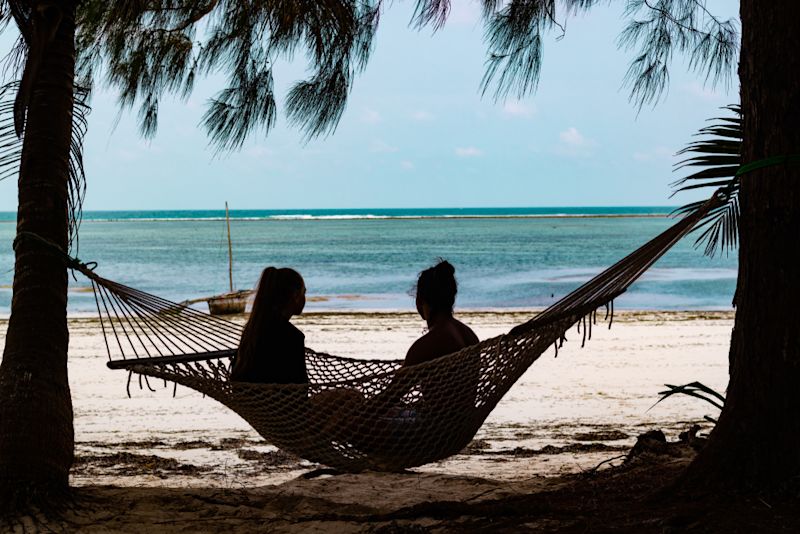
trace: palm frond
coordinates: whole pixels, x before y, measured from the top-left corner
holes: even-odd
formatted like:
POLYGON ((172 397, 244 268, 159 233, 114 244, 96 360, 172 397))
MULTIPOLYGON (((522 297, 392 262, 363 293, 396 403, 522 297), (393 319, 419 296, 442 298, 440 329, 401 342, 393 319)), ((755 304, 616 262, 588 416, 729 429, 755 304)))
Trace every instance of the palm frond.
MULTIPOLYGON (((72 137, 70 147, 68 188, 69 244, 71 253, 77 253, 78 245, 78 231, 82 218, 82 207, 86 189, 86 181, 83 160, 83 142, 88 126, 87 117, 90 111, 89 101, 89 90, 78 86, 75 91, 73 114, 72 137)), ((19 89, 19 81, 14 81, 0 87, 0 180, 18 175, 21 160, 24 132, 22 138, 16 134, 14 111, 16 96, 19 89)))
POLYGON ((653 406, 658 404, 671 396, 679 394, 689 396, 703 400, 722 410, 726 398, 718 392, 700 382, 696 381, 686 384, 677 386, 669 384, 664 385, 669 389, 659 392, 660 397, 653 406))
MULTIPOLYGON (((672 185, 675 189, 674 193, 698 189, 715 188, 724 201, 722 205, 710 211, 694 230, 699 233, 694 245, 705 247, 704 253, 709 256, 713 256, 718 252, 729 252, 737 246, 740 213, 739 198, 740 180, 736 174, 741 166, 741 148, 742 132, 741 111, 738 105, 724 107, 734 115, 709 119, 717 122, 698 131, 696 136, 702 136, 700 140, 691 143, 681 150, 677 155, 693 155, 676 163, 675 169, 701 169, 676 181, 672 185)), ((702 207, 703 202, 692 202, 677 209, 676 214, 691 214, 702 207)))
POLYGON ((88 128, 88 116, 91 110, 89 102, 91 92, 89 88, 76 85, 74 93, 71 140, 70 145, 68 192, 69 236, 69 250, 73 255, 77 255, 79 246, 79 229, 83 216, 83 206, 86 190, 86 178, 83 157, 83 144, 88 128))
POLYGON ((0 84, 5 85, 10 82, 17 80, 21 77, 28 52, 28 45, 22 36, 18 36, 14 44, 10 50, 0 62, 0 84))
POLYGON ((3 27, 13 19, 20 34, 20 38, 27 43, 29 43, 34 30, 33 16, 34 6, 31 2, 20 0, 6 0, 2 2, 2 11, 0 11, 0 22, 2 22, 3 27))
POLYGON ((15 130, 13 114, 15 98, 19 83, 15 81, 4 85, 0 89, 0 181, 16 174, 19 170, 19 166, 21 158, 22 140, 17 135, 15 130))

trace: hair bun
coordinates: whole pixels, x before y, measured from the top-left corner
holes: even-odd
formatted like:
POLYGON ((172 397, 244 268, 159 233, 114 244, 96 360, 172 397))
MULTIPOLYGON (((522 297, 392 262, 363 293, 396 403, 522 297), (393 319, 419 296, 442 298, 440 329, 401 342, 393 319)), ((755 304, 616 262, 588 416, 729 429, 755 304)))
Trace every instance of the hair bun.
POLYGON ((455 272, 454 266, 446 260, 442 259, 438 264, 436 264, 434 268, 437 273, 441 273, 450 276, 454 276, 455 272))
POLYGON ((434 265, 420 272, 417 282, 417 298, 428 304, 434 312, 440 311, 453 313, 452 311, 457 291, 457 282, 455 278, 455 269, 453 265, 440 257, 439 261, 434 265))

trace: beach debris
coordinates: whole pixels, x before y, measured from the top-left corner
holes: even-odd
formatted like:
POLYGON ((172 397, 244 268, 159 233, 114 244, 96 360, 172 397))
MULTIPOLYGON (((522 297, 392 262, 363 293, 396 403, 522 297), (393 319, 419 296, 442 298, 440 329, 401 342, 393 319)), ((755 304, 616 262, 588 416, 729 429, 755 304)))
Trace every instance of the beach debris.
POLYGON ((632 459, 646 453, 657 455, 669 454, 669 449, 666 438, 663 431, 657 429, 648 431, 638 436, 637 440, 633 447, 628 454, 628 460, 632 459))
POLYGON ((237 449, 237 454, 240 459, 248 461, 255 461, 260 463, 267 467, 278 467, 295 466, 301 462, 302 460, 296 456, 278 449, 273 451, 263 452, 250 449, 237 449))
POLYGON ((680 442, 686 443, 695 450, 698 451, 704 447, 708 440, 706 437, 697 435, 702 428, 699 424, 695 424, 685 431, 679 434, 679 438, 680 442))
POLYGON ((209 468, 180 462, 172 458, 167 458, 155 455, 147 455, 128 452, 116 452, 118 453, 97 455, 93 454, 76 456, 73 466, 73 472, 82 472, 100 469, 114 469, 118 474, 127 476, 150 475, 165 478, 171 475, 194 475, 209 470, 209 468))
POLYGON ((219 444, 211 447, 211 450, 218 450, 239 449, 246 446, 263 445, 267 444, 263 441, 237 437, 233 437, 231 438, 223 438, 219 440, 219 444))
POLYGON ((476 454, 491 448, 490 442, 482 439, 473 439, 461 452, 461 454, 476 454))
POLYGON ((573 437, 574 441, 590 442, 616 441, 621 440, 628 439, 629 435, 624 432, 617 430, 600 430, 596 431, 575 434, 573 437))
POLYGON ((176 450, 204 449, 205 448, 209 449, 213 449, 214 445, 210 442, 199 440, 191 440, 187 441, 178 441, 171 447, 176 450))
POLYGON ((535 449, 524 447, 516 447, 512 449, 479 449, 465 450, 462 454, 480 455, 513 458, 522 458, 543 455, 555 455, 568 453, 572 454, 577 453, 588 453, 610 451, 622 451, 628 448, 624 446, 609 445, 602 443, 577 443, 561 446, 547 445, 539 449, 535 449))

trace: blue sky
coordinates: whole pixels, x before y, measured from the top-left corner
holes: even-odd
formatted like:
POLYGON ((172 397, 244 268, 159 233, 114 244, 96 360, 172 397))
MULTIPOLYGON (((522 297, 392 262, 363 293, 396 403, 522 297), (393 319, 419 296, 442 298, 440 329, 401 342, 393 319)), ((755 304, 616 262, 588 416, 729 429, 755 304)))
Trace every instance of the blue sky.
MULTIPOLYGON (((355 82, 347 109, 335 135, 304 143, 300 133, 288 127, 282 113, 275 128, 267 137, 257 132, 239 152, 216 155, 199 124, 206 100, 222 87, 221 79, 203 80, 188 101, 170 100, 162 103, 157 136, 148 142, 138 136, 134 113, 123 113, 118 124, 115 94, 101 91, 95 93, 85 151, 88 186, 85 209, 219 209, 226 200, 237 209, 414 207, 673 205, 695 198, 685 194, 670 201, 670 183, 680 175, 672 172, 674 154, 709 117, 717 116, 719 107, 737 101, 738 85, 707 87, 700 75, 689 73, 681 57, 672 66, 669 93, 657 106, 637 111, 622 83, 632 53, 617 49, 616 40, 623 26, 623 1, 599 6, 587 14, 569 18, 565 37, 557 42, 555 33, 546 39, 539 91, 521 101, 496 102, 478 93, 486 54, 478 5, 467 0, 455 0, 451 17, 444 30, 418 32, 408 28, 413 2, 393 2, 384 13, 370 65, 355 82)), ((305 74, 302 62, 278 65, 275 72, 280 104, 287 87, 305 74)), ((0 212, 16 209, 16 182, 12 179, 0 182, 0 212)), ((738 0, 709 1, 709 7, 722 17, 736 16, 738 0)), ((8 29, 0 42, 6 49, 10 40, 8 29)))

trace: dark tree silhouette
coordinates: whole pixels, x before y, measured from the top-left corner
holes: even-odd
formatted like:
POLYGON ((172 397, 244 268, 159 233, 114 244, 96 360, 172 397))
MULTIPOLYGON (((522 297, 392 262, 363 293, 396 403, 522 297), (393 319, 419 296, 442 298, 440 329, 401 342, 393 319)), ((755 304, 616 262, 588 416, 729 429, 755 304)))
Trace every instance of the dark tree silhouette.
POLYGON ((188 95, 197 76, 213 71, 228 71, 230 84, 212 101, 204 121, 218 149, 237 148, 254 129, 269 130, 275 119, 272 61, 305 50, 312 70, 311 78, 292 87, 286 107, 290 120, 312 137, 332 131, 342 114, 354 74, 366 64, 379 9, 371 3, 352 0, 291 0, 270 2, 214 0, 203 2, 135 0, 120 1, 80 0, 3 0, 0 4, 0 29, 14 23, 21 36, 10 56, 11 70, 20 80, 5 86, 0 94, 0 177, 18 174, 19 190, 15 269, 11 310, 0 373, 0 509, 15 510, 28 504, 47 503, 68 493, 68 475, 74 456, 73 416, 67 373, 67 274, 64 255, 76 240, 84 182, 80 154, 82 135, 85 131, 85 90, 75 86, 88 87, 98 74, 120 90, 122 107, 140 104, 140 123, 145 136, 155 132, 159 97, 169 91, 188 95), (197 39, 199 25, 204 25, 202 41, 197 39))
MULTIPOLYGON (((15 241, 16 257, 12 304, 0 374, 0 508, 12 508, 33 496, 44 499, 63 494, 67 487, 69 469, 73 460, 72 408, 67 375, 68 332, 66 319, 67 275, 64 263, 59 257, 26 239, 15 241)), ((79 203, 80 188, 71 190, 72 179, 81 178, 80 169, 71 169, 70 152, 73 141, 74 75, 75 50, 74 43, 76 2, 7 2, 0 3, 0 15, 5 25, 12 18, 21 35, 16 51, 21 65, 22 74, 13 104, 3 107, 13 115, 4 114, 4 148, 19 152, 19 197, 17 227, 18 234, 35 233, 65 252, 69 244, 71 198, 79 203), (13 142, 8 146, 9 130, 11 138, 24 135, 20 152, 13 142)), ((15 90, 6 86, 4 93, 15 90)), ((3 162, 13 164, 13 157, 3 162)))
MULTIPOLYGON (((689 470, 689 480, 696 483, 712 482, 745 489, 777 489, 788 484, 796 485, 800 471, 800 421, 796 416, 800 407, 796 386, 800 377, 800 321, 793 309, 800 300, 800 278, 794 256, 800 242, 800 194, 797 187, 800 176, 800 165, 778 164, 755 170, 741 177, 739 235, 739 269, 736 293, 736 315, 730 350, 730 379, 724 409, 707 445, 689 470)), ((741 0, 742 46, 739 67, 743 124, 742 160, 746 163, 773 157, 800 154, 800 63, 800 33, 796 30, 800 16, 800 3, 790 0, 776 0, 769 3, 741 0)))
MULTIPOLYGON (((684 479, 690 488, 706 485, 742 490, 770 490, 797 483, 800 472, 800 421, 795 415, 800 409, 800 398, 793 391, 800 378, 800 322, 793 310, 800 300, 800 278, 794 254, 800 242, 800 167, 792 156, 800 153, 800 33, 796 30, 800 14, 800 2, 785 0, 766 2, 740 0, 740 19, 722 20, 709 11, 704 0, 628 0, 626 14, 629 20, 619 39, 621 46, 636 50, 626 78, 632 102, 639 107, 657 102, 668 85, 670 61, 675 53, 688 54, 690 67, 713 83, 732 77, 738 56, 742 122, 741 161, 745 164, 770 162, 738 177, 739 268, 735 302, 736 315, 730 350, 730 378, 725 405, 707 446, 689 468, 684 479), (739 53, 739 24, 742 38, 739 53)), ((593 7, 599 0, 483 0, 490 54, 483 91, 493 88, 497 99, 512 93, 523 97, 535 88, 538 81, 542 56, 542 34, 549 29, 564 29, 558 18, 593 7)), ((422 17, 437 24, 447 15, 448 0, 428 0, 421 9, 422 17)))

